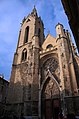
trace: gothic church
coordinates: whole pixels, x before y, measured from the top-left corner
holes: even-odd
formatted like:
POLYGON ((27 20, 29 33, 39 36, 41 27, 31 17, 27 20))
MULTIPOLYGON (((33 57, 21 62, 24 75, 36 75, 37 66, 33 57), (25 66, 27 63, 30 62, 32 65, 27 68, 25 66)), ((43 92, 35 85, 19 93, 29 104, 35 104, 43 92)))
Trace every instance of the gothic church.
POLYGON ((34 8, 30 14, 22 20, 21 28, 19 34, 17 46, 16 51, 14 55, 14 61, 13 59, 12 69, 9 88, 8 91, 7 101, 6 106, 7 106, 7 110, 10 111, 14 112, 15 114, 19 116, 22 114, 27 117, 31 117, 34 119, 39 119, 37 118, 44 119, 58 119, 57 117, 60 110, 61 108, 63 111, 64 116, 65 114, 73 112, 79 114, 79 104, 77 103, 79 98, 79 92, 78 94, 79 84, 79 57, 76 52, 74 45, 72 42, 70 34, 67 29, 65 30, 62 24, 58 23, 56 26, 56 38, 55 38, 49 34, 48 34, 46 38, 44 36, 44 25, 40 17, 38 17, 37 11, 35 7, 34 8))

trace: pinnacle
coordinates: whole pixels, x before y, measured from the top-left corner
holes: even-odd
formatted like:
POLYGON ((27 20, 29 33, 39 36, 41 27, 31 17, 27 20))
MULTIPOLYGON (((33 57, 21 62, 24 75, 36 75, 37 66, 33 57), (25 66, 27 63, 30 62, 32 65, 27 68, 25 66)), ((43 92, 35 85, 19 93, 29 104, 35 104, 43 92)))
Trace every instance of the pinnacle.
POLYGON ((34 7, 31 13, 32 16, 37 17, 38 15, 37 16, 37 11, 35 5, 34 6, 34 7))

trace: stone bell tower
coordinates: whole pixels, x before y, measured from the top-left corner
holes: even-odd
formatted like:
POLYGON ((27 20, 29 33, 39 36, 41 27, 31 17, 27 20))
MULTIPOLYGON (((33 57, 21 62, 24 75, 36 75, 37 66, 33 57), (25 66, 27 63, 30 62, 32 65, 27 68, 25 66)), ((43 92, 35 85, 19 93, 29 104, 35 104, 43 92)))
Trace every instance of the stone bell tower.
POLYGON ((7 100, 7 102, 10 106, 10 110, 14 111, 17 115, 21 115, 21 113, 26 116, 37 116, 38 114, 38 107, 39 89, 39 56, 39 52, 41 48, 41 44, 43 43, 44 37, 44 28, 43 23, 40 17, 38 17, 37 12, 35 6, 34 8, 30 14, 22 20, 21 27, 19 34, 18 42, 15 54, 14 53, 14 58, 12 68, 10 83, 7 100))

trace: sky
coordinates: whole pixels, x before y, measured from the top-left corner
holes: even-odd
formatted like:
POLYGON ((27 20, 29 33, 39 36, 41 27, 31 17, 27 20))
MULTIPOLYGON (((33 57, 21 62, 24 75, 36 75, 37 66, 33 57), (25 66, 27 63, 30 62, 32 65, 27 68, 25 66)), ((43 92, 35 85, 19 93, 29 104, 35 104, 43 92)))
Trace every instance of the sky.
MULTIPOLYGON (((68 22, 67 16, 65 14, 63 7, 61 3, 61 0, 0 0, 0 74, 3 75, 6 80, 9 80, 10 78, 11 71, 13 59, 15 50, 17 45, 19 32, 21 25, 22 19, 30 13, 32 13, 31 12, 35 4, 38 14, 39 17, 40 15, 42 20, 43 20, 45 31, 45 37, 49 31, 51 35, 55 37, 56 37, 56 32, 55 27, 58 22, 62 24, 63 24, 64 28, 69 30, 69 31, 71 34, 72 35, 68 22)), ((73 40, 73 35, 72 38, 73 40)), ((74 43, 74 40, 73 41, 74 43)))

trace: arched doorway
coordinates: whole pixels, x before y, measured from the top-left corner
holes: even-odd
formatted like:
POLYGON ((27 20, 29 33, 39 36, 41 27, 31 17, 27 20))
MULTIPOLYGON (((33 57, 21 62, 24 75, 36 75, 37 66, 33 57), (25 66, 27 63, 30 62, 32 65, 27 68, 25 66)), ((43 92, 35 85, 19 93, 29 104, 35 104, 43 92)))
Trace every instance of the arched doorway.
POLYGON ((58 119, 58 116, 60 108, 60 92, 58 84, 56 80, 50 77, 48 77, 44 83, 43 86, 41 94, 41 113, 42 119, 44 118, 45 119, 58 119))

